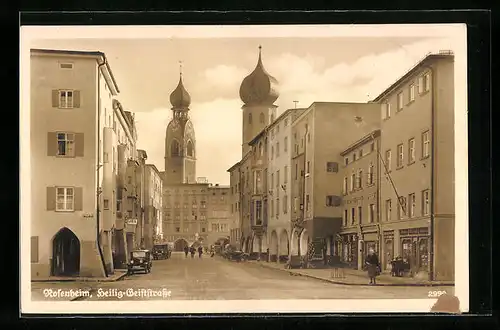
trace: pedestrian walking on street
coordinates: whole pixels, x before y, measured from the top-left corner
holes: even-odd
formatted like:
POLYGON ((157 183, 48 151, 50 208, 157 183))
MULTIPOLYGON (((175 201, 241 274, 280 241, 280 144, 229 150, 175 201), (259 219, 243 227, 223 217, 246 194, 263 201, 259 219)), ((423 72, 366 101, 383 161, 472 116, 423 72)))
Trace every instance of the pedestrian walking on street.
POLYGON ((188 257, 189 249, 186 245, 184 248, 185 257, 187 258, 188 257))
POLYGON ((195 253, 195 249, 192 245, 190 249, 191 257, 192 258, 194 258, 195 253))
POLYGON ((374 250, 375 249, 370 249, 369 252, 368 256, 366 258, 366 266, 370 280, 370 285, 375 285, 376 283, 376 276, 379 275, 380 265, 378 257, 374 250))
POLYGON ((199 258, 201 258, 203 253, 203 247, 201 246, 199 246, 198 249, 199 258))

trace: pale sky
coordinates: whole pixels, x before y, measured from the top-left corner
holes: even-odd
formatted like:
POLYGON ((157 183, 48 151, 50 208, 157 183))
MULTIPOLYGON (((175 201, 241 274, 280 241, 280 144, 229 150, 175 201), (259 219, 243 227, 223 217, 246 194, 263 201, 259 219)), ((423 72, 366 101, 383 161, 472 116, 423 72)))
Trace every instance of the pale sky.
POLYGON ((258 46, 262 44, 262 56, 264 68, 279 81, 278 114, 294 105, 293 100, 299 101, 298 107, 306 107, 315 101, 350 102, 366 102, 374 98, 430 52, 456 49, 452 38, 413 35, 406 36, 393 36, 300 38, 263 36, 259 38, 172 38, 147 39, 135 38, 41 39, 31 40, 30 47, 38 48, 103 51, 107 57, 121 92, 118 97, 125 109, 136 113, 136 122, 138 130, 138 148, 146 150, 148 154, 148 163, 154 164, 160 171, 164 170, 164 148, 166 127, 171 117, 169 96, 179 81, 179 61, 183 61, 183 80, 192 100, 190 113, 196 133, 197 163, 197 177, 207 177, 211 183, 229 184, 229 174, 225 171, 241 158, 242 103, 239 97, 239 86, 244 77, 252 72, 257 62, 258 46))

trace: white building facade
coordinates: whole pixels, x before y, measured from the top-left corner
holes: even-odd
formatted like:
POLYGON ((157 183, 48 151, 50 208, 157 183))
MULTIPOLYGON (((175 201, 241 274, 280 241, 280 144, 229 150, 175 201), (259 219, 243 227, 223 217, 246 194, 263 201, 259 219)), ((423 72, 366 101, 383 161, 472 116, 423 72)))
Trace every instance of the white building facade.
POLYGON ((54 276, 104 276, 113 272, 111 238, 116 219, 116 212, 103 212, 102 207, 104 196, 113 196, 113 186, 106 182, 112 175, 112 168, 103 164, 104 138, 115 141, 116 137, 108 130, 113 128, 110 119, 113 115, 112 99, 120 92, 104 54, 99 52, 68 51, 31 49, 31 185, 33 199, 31 203, 32 214, 31 229, 31 273, 33 279, 54 276))

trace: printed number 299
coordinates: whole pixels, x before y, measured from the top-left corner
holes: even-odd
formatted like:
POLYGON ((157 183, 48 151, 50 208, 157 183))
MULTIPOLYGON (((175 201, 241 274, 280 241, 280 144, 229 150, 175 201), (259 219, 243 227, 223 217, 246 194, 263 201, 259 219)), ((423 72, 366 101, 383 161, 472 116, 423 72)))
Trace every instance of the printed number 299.
POLYGON ((436 298, 444 294, 446 294, 446 291, 428 291, 428 297, 431 298, 436 298))

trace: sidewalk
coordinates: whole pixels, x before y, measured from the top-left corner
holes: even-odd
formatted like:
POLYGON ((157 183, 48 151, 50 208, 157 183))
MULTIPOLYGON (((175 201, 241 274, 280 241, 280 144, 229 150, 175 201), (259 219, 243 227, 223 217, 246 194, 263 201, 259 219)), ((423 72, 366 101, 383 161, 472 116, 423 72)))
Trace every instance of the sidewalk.
POLYGON ((127 271, 122 269, 115 269, 114 273, 108 277, 81 277, 77 276, 73 277, 51 276, 45 278, 41 278, 33 279, 32 282, 112 282, 120 280, 127 275, 127 271))
MULTIPOLYGON (((313 269, 285 269, 285 264, 280 264, 273 262, 260 262, 251 260, 253 261, 247 261, 248 263, 257 264, 264 268, 274 269, 286 272, 294 276, 303 276, 320 280, 336 284, 363 286, 370 286, 366 272, 358 270, 341 268, 313 269)), ((419 279, 407 277, 393 277, 387 274, 382 274, 377 277, 377 286, 454 286, 454 281, 431 281, 424 279, 419 279)))

